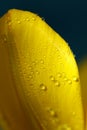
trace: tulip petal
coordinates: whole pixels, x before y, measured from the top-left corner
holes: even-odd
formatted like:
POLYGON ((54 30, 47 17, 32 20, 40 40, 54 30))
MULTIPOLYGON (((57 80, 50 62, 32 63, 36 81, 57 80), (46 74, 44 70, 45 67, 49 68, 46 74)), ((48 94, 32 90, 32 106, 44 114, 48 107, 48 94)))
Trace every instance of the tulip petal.
MULTIPOLYGON (((19 98, 19 94, 18 96, 17 89, 16 91, 18 84, 16 87, 13 75, 11 71, 11 66, 10 59, 12 55, 12 54, 10 55, 8 54, 9 50, 10 49, 6 47, 8 47, 10 42, 8 43, 6 40, 7 32, 9 32, 9 29, 6 23, 7 19, 8 20, 7 16, 5 16, 0 19, 0 112, 2 113, 3 119, 3 120, 7 121, 7 125, 8 129, 15 130, 34 130, 32 129, 34 128, 30 127, 32 125, 32 121, 28 120, 27 114, 21 103, 20 99, 19 98), (33 128, 31 129, 29 128, 33 128)), ((37 127, 33 127, 36 128, 37 130, 37 127)), ((8 39, 9 41, 9 36, 8 39)))
POLYGON ((87 130, 87 58, 86 58, 80 62, 79 64, 79 68, 81 83, 82 95, 84 110, 85 124, 86 130, 87 130))
POLYGON ((0 82, 2 87, 0 87, 0 100, 0 104, 2 108, 2 112, 5 113, 7 118, 11 124, 14 119, 14 122, 21 121, 20 117, 27 114, 29 122, 29 130, 63 130, 61 129, 70 130, 84 130, 84 121, 82 103, 81 99, 80 86, 79 76, 77 66, 73 55, 67 43, 63 40, 59 34, 58 34, 50 27, 37 15, 30 12, 17 10, 14 9, 9 11, 6 15, 1 18, 0 23, 0 34, 1 38, 0 57, 1 61, 0 70, 2 73, 0 77, 0 82), (13 118, 12 120, 11 122, 11 118, 13 118))
POLYGON ((10 130, 10 129, 7 124, 7 121, 4 120, 6 119, 4 119, 2 114, 0 112, 0 130, 10 130))

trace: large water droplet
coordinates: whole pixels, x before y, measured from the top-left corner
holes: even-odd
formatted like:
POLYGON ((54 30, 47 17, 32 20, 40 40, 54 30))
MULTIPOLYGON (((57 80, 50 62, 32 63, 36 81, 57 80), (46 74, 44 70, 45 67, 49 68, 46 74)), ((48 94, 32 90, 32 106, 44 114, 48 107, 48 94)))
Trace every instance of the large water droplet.
POLYGON ((47 89, 47 88, 43 83, 41 84, 40 85, 40 89, 44 91, 48 90, 47 89))

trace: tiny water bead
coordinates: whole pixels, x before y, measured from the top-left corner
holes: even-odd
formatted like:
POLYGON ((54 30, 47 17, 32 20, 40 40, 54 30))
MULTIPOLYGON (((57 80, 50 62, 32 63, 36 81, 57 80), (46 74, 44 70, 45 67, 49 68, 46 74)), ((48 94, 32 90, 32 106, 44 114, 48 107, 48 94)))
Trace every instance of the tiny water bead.
POLYGON ((57 129, 58 130, 73 130, 66 124, 62 124, 64 125, 60 125, 57 129))
POLYGON ((76 113, 74 112, 72 113, 73 117, 76 113))
POLYGON ((29 21, 31 19, 27 18, 26 21, 29 21))
POLYGON ((39 62, 42 64, 44 64, 44 61, 42 60, 39 62))
POLYGON ((32 17, 32 20, 35 21, 37 19, 34 17, 32 17))
POLYGON ((5 43, 7 40, 7 39, 4 35, 3 39, 5 43))
POLYGON ((55 81, 55 86, 58 87, 60 86, 60 83, 57 81, 55 81))
POLYGON ((29 79, 32 79, 32 75, 29 75, 29 79))
POLYGON ((33 68, 30 66, 27 68, 30 70, 33 68))
POLYGON ((22 22, 18 21, 16 22, 19 24, 22 22))
POLYGON ((42 84, 40 84, 40 89, 44 91, 48 90, 47 89, 46 84, 45 86, 42 82, 42 84))
POLYGON ((62 76, 61 73, 59 73, 56 75, 60 78, 62 76))
POLYGON ((78 77, 73 77, 73 81, 78 82, 79 81, 78 77))
POLYGON ((34 73, 33 71, 30 72, 32 76, 34 73))
POLYGON ((45 21, 45 18, 44 17, 40 18, 44 21, 45 21))
POLYGON ((56 114, 54 110, 50 110, 50 114, 53 118, 54 116, 55 118, 56 114))
POLYGON ((57 113, 55 112, 56 111, 51 108, 48 108, 47 111, 49 112, 50 116, 55 117, 57 117, 57 113))
POLYGON ((39 71, 36 71, 37 76, 39 73, 39 71))
POLYGON ((3 42, 4 41, 5 44, 7 42, 7 38, 5 34, 2 34, 0 38, 3 42))
POLYGON ((69 80, 65 77, 64 80, 65 81, 69 80))
POLYGON ((70 80, 68 80, 68 84, 72 84, 72 81, 70 80))
POLYGON ((50 77, 51 81, 55 81, 55 80, 54 76, 51 75, 50 77))

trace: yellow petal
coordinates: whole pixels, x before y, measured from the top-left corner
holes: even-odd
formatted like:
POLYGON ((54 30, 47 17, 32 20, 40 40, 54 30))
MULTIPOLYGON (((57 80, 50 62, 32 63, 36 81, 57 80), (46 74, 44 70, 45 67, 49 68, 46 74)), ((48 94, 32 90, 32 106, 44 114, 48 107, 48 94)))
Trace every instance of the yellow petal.
POLYGON ((17 10, 14 9, 9 11, 6 15, 1 18, 0 23, 0 44, 1 42, 0 51, 0 64, 1 62, 0 70, 1 74, 0 81, 2 87, 0 89, 0 104, 3 110, 7 116, 7 118, 12 124, 13 120, 17 123, 20 119, 22 112, 27 112, 22 115, 27 114, 29 121, 29 126, 30 130, 63 130, 61 129, 70 130, 83 130, 84 126, 83 116, 82 101, 81 103, 80 85, 79 76, 77 66, 72 53, 67 43, 50 27, 37 15, 30 12, 17 10), (7 109, 5 111, 5 105, 7 109), (11 121, 11 117, 13 118, 11 121), (5 97, 6 94, 6 99, 5 97))
POLYGON ((11 130, 8 126, 7 121, 4 120, 6 119, 4 119, 2 114, 0 112, 0 130, 11 130))
POLYGON ((82 96, 84 109, 85 121, 86 126, 86 130, 87 130, 87 58, 84 59, 84 60, 80 62, 79 67, 80 74, 81 82, 82 96))
MULTIPOLYGON (((20 92, 17 92, 18 83, 16 86, 11 68, 12 65, 11 64, 10 57, 11 59, 12 53, 10 56, 9 51, 10 40, 9 42, 5 41, 7 39, 5 39, 6 37, 4 36, 7 36, 9 41, 11 38, 10 36, 10 38, 6 35, 8 35, 7 32, 9 33, 9 27, 7 25, 6 21, 8 20, 8 16, 4 16, 4 17, 0 19, 0 112, 2 113, 3 119, 3 120, 7 121, 7 126, 6 126, 7 128, 5 129, 18 130, 31 130, 30 127, 32 125, 32 121, 28 120, 27 114, 24 107, 23 106, 20 100, 19 95, 20 92)), ((16 64, 15 62, 14 66, 16 64)))

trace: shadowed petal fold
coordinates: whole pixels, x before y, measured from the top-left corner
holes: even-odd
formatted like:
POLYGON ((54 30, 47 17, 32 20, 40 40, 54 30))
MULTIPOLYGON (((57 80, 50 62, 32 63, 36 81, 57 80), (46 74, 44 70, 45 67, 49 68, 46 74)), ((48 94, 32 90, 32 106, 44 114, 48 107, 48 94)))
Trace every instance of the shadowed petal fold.
POLYGON ((82 96, 83 101, 84 111, 85 122, 86 130, 87 130, 87 58, 86 58, 80 62, 79 65, 79 69, 81 82, 81 86, 82 96))

